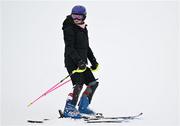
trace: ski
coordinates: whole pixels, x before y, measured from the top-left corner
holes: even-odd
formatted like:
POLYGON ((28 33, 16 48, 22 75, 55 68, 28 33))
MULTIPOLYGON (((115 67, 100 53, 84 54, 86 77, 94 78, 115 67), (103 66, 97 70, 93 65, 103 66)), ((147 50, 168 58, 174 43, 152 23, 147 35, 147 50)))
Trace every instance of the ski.
POLYGON ((43 121, 37 120, 27 120, 28 123, 43 123, 43 121))
MULTIPOLYGON (((87 123, 117 123, 128 122, 129 120, 138 119, 139 119, 140 116, 144 114, 142 113, 140 113, 136 115, 130 116, 113 116, 111 117, 105 116, 104 117, 102 113, 97 113, 97 114, 93 116, 89 116, 83 115, 81 119, 87 123)), ((42 120, 27 120, 28 123, 45 123, 43 122, 47 121, 51 119, 44 119, 42 120)), ((63 115, 62 111, 60 109, 59 111, 60 117, 57 118, 59 119, 64 118, 63 115)), ((77 118, 76 120, 78 120, 77 118)))
POLYGON ((99 118, 95 117, 86 119, 83 119, 88 123, 118 123, 127 122, 131 120, 138 119, 139 119, 139 117, 144 113, 139 113, 138 115, 130 116, 115 117, 105 117, 103 116, 99 118))
POLYGON ((141 116, 142 115, 144 114, 142 112, 138 114, 133 116, 125 116, 117 117, 119 116, 115 117, 117 116, 113 117, 108 117, 102 116, 104 115, 97 117, 99 116, 92 117, 91 119, 91 117, 84 120, 88 120, 86 121, 90 120, 94 120, 107 119, 127 119, 125 120, 129 119, 129 120, 137 118, 141 116))
POLYGON ((93 120, 85 121, 88 123, 117 123, 128 122, 128 120, 123 120, 125 119, 121 120, 93 120))

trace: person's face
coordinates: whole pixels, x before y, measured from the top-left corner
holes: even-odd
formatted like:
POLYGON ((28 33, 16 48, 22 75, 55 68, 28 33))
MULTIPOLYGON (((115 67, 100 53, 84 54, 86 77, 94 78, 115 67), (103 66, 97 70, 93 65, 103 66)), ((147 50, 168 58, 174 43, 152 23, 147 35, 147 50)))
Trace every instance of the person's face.
POLYGON ((82 22, 82 20, 74 19, 74 23, 77 24, 81 24, 82 22))
POLYGON ((83 15, 72 14, 71 16, 73 19, 75 24, 81 24, 83 21, 83 17, 84 19, 83 15))

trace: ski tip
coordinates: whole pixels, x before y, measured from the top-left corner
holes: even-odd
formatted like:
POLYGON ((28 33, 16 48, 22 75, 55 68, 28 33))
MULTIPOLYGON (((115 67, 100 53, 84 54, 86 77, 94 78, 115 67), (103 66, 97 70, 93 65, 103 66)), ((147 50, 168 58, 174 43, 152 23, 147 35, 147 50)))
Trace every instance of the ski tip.
POLYGON ((142 111, 139 115, 143 115, 142 111))
POLYGON ((46 121, 51 120, 46 118, 42 120, 46 121))

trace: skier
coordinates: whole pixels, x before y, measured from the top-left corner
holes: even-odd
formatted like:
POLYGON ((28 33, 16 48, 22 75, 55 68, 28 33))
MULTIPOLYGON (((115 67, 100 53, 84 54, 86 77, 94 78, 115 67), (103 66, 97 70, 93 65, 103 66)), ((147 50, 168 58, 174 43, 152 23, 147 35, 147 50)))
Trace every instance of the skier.
POLYGON ((72 8, 71 14, 67 16, 63 23, 63 28, 62 26, 63 31, 65 46, 65 67, 66 67, 69 74, 74 70, 79 69, 77 70, 82 70, 81 72, 75 73, 71 76, 71 78, 73 85, 73 92, 68 94, 68 98, 65 105, 64 111, 63 113, 64 117, 76 118, 81 118, 82 114, 88 114, 93 115, 96 113, 88 107, 91 102, 94 93, 97 87, 99 82, 97 82, 92 72, 93 70, 97 70, 97 69, 99 65, 89 45, 87 26, 84 21, 85 21, 86 17, 86 9, 84 6, 78 5, 72 8), (81 97, 78 105, 78 109, 76 109, 76 106, 78 101, 79 95, 82 89, 84 84, 87 86, 81 97), (87 58, 90 62, 91 64, 91 68, 87 67, 87 58))

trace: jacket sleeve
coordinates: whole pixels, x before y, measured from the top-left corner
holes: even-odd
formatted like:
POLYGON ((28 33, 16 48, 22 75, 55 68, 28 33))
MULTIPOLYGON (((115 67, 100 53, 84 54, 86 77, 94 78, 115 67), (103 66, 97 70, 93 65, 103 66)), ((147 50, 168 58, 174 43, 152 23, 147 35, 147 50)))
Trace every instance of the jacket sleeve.
POLYGON ((81 58, 74 47, 75 38, 75 34, 72 28, 70 27, 63 30, 64 35, 65 47, 66 54, 70 56, 77 65, 80 60, 81 62, 81 58))
POLYGON ((90 47, 88 47, 88 51, 87 56, 88 58, 92 65, 93 64, 97 63, 96 60, 96 59, 90 47))

